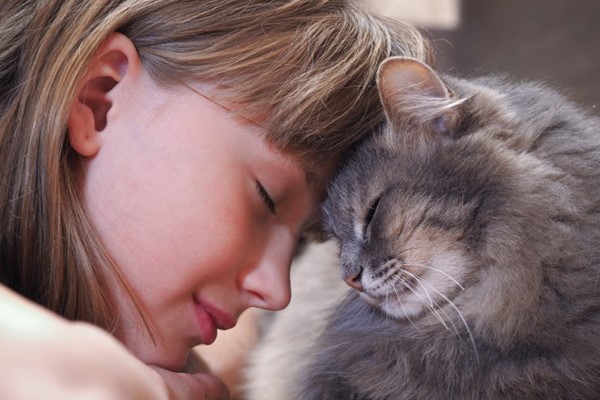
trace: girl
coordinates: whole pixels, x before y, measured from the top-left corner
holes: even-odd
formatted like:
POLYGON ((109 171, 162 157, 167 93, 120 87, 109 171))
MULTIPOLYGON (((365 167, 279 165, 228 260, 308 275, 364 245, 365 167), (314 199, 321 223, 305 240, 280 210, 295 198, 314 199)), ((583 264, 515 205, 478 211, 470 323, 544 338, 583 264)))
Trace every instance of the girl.
POLYGON ((4 370, 11 369, 0 386, 3 398, 32 398, 42 391, 44 397, 78 398, 83 392, 109 398, 227 398, 227 389, 213 376, 201 373, 189 350, 195 345, 214 342, 217 330, 233 328, 241 312, 252 306, 277 311, 289 302, 289 265, 300 234, 313 225, 324 184, 344 150, 368 133, 383 118, 372 79, 380 61, 393 54, 427 59, 427 44, 412 28, 379 20, 340 0, 26 0, 4 0, 0 6, 0 175, 0 283, 0 343, 4 370), (118 342, 91 326, 110 332, 118 342), (35 388, 27 382, 35 377, 35 388))

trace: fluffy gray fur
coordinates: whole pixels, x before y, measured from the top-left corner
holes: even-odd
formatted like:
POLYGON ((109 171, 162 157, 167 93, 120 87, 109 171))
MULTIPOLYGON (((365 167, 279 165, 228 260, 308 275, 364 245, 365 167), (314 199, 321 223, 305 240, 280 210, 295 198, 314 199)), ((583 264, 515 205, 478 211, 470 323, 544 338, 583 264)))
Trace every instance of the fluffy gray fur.
POLYGON ((440 76, 414 61, 402 59, 396 71, 383 72, 379 83, 389 120, 379 133, 360 145, 332 184, 324 209, 328 231, 341 242, 341 275, 363 289, 351 293, 333 314, 299 388, 301 400, 502 399, 600 399, 600 120, 584 113, 554 91, 537 83, 513 84, 498 78, 467 80, 440 76), (400 87, 412 78, 401 78, 406 64, 420 77, 413 90, 400 87))

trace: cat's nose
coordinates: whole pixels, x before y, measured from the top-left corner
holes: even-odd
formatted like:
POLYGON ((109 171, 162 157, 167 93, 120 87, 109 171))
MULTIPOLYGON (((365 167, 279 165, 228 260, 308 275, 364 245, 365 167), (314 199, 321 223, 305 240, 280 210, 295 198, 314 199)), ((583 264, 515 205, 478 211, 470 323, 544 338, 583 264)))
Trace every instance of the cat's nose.
POLYGON ((362 267, 358 272, 357 274, 350 274, 344 277, 344 280, 348 286, 360 292, 363 292, 364 290, 363 286, 361 282, 362 272, 362 267))

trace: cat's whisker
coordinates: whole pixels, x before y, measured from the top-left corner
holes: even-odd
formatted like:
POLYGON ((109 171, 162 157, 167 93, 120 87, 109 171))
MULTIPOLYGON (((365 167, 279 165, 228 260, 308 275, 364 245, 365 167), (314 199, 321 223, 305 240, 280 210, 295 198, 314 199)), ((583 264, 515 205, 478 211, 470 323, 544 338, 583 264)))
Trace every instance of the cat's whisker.
MULTIPOLYGON (((429 299, 429 303, 416 289, 417 289, 413 284, 412 286, 410 281, 407 281, 402 278, 399 278, 402 280, 402 284, 412 293, 421 300, 421 301, 431 313, 435 315, 435 316, 445 328, 449 330, 449 328, 446 324, 442 317, 434 307, 434 302, 426 289, 425 293, 429 299)), ((418 277, 417 280, 418 282, 418 277)))
MULTIPOLYGON (((419 280, 421 284, 426 285, 435 292, 446 301, 448 305, 454 309, 461 320, 468 334, 475 353, 476 358, 479 363, 479 355, 472 332, 467 322, 462 313, 454 303, 453 301, 452 301, 429 283, 423 280, 419 280)), ((407 271, 403 271, 409 274, 414 275, 407 271)), ((419 278, 415 276, 416 280, 419 278)))
MULTIPOLYGON (((429 304, 427 304, 426 300, 417 292, 416 288, 411 287, 408 283, 404 284, 411 290, 411 292, 421 300, 431 312, 447 330, 450 330, 449 326, 445 322, 443 318, 435 307, 435 303, 432 298, 425 286, 420 283, 421 279, 414 275, 415 274, 407 273, 413 276, 412 277, 416 283, 420 284, 423 288, 425 293, 429 299, 429 304)), ((446 314, 447 318, 449 316, 446 314)), ((406 272, 408 271, 403 271, 406 272)))
MULTIPOLYGON (((441 316, 439 312, 443 313, 452 326, 454 332, 460 337, 460 334, 457 327, 454 323, 452 319, 442 308, 435 309, 434 305, 432 303, 432 307, 428 307, 434 315, 447 330, 451 330, 450 329, 441 316)), ((425 284, 430 287, 434 291, 441 295, 438 290, 433 287, 424 280, 412 273, 408 271, 404 270, 404 272, 422 286, 427 295, 431 298, 429 291, 426 287, 425 284)))
POLYGON ((405 307, 403 303, 400 298, 401 298, 401 295, 397 292, 396 287, 395 285, 392 285, 392 289, 394 292, 396 296, 397 300, 400 305, 402 309, 403 313, 411 324, 417 331, 422 332, 422 331, 412 320, 407 312, 405 307))
MULTIPOLYGON (((425 299, 416 292, 411 285, 410 281, 403 278, 400 278, 404 281, 402 282, 406 287, 410 288, 413 293, 417 296, 425 303, 425 299)), ((435 304, 432 298, 427 290, 425 290, 425 293, 429 301, 427 302, 430 307, 434 307, 435 304)), ((412 278, 418 283, 419 278, 413 274, 407 273, 412 278)), ((408 271, 402 271, 404 272, 402 273, 406 272, 408 271)))
POLYGON ((414 263, 406 263, 402 265, 415 266, 416 266, 433 270, 442 274, 448 278, 454 283, 462 290, 464 291, 465 289, 457 280, 443 270, 430 266, 424 264, 414 263))
POLYGON ((445 316, 447 321, 449 322, 452 327, 452 331, 456 333, 457 336, 460 336, 460 334, 457 327, 453 321, 453 320, 449 315, 443 308, 438 308, 440 309, 436 310, 445 316))

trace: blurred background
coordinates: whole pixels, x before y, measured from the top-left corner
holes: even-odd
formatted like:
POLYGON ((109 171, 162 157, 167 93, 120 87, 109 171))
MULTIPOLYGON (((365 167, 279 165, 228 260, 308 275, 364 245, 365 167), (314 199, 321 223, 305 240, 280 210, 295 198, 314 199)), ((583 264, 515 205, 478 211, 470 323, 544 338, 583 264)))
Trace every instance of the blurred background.
POLYGON ((374 12, 391 17, 405 20, 419 26, 431 40, 436 51, 437 69, 464 77, 469 77, 493 73, 507 73, 519 80, 541 80, 556 88, 590 112, 600 116, 600 0, 362 0, 374 12))

